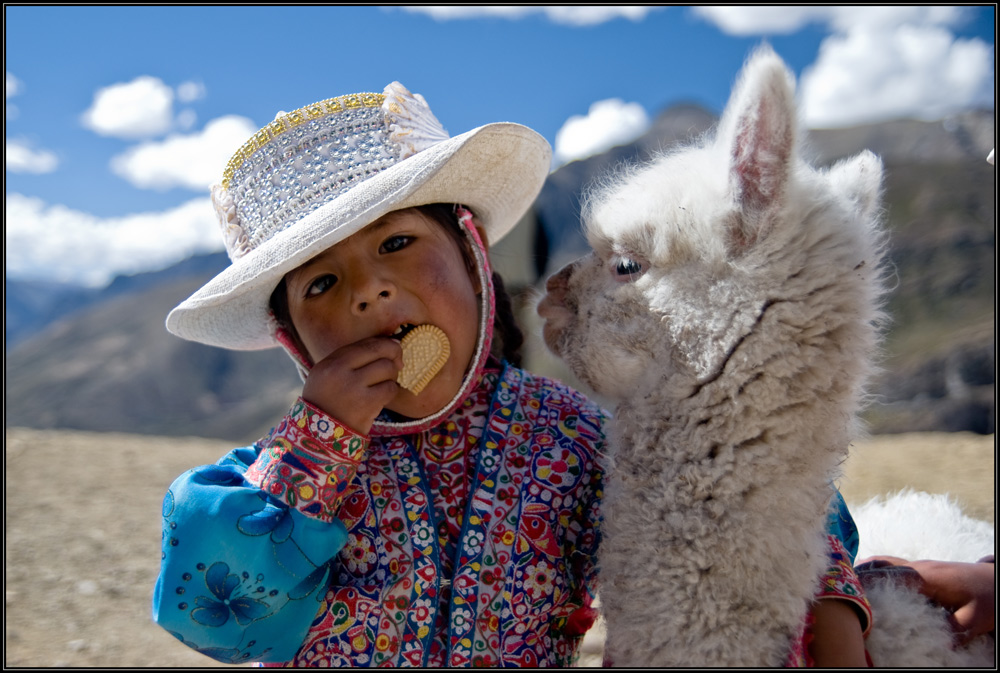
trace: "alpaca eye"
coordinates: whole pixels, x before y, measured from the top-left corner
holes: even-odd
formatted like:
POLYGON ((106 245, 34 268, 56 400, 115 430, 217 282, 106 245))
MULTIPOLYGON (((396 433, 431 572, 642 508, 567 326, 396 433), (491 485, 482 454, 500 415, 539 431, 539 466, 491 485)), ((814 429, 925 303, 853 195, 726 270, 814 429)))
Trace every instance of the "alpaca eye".
POLYGON ((643 274, 644 270, 640 263, 627 257, 620 257, 615 267, 615 272, 619 281, 628 282, 635 280, 643 274))

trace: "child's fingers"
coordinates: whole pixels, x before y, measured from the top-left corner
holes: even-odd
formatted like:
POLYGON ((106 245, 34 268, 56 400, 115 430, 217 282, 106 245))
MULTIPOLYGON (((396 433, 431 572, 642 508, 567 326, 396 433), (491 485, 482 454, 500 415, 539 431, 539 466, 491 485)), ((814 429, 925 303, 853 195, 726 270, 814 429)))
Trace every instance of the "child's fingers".
POLYGON ((388 382, 393 384, 392 393, 396 393, 396 380, 402 365, 395 360, 388 357, 381 357, 366 363, 355 369, 355 374, 359 377, 359 381, 367 387, 372 388, 380 387, 384 383, 388 382))
POLYGON ((401 348, 398 342, 386 337, 372 337, 340 348, 321 360, 312 368, 303 387, 303 398, 354 430, 366 434, 379 413, 398 391, 398 386, 395 381, 402 364, 401 348))
POLYGON ((856 564, 855 570, 862 583, 880 580, 890 580, 903 583, 917 590, 923 590, 923 580, 919 573, 909 566, 907 561, 898 557, 884 556, 875 556, 866 559, 856 564))
POLYGON ((361 369, 367 365, 380 359, 386 359, 397 363, 402 367, 402 350, 398 341, 387 337, 371 337, 348 345, 332 353, 320 363, 333 362, 338 362, 350 369, 356 371, 361 369))
POLYGON ((892 566, 908 565, 909 561, 898 557, 883 555, 878 556, 874 556, 861 560, 856 563, 856 568, 877 569, 892 566))

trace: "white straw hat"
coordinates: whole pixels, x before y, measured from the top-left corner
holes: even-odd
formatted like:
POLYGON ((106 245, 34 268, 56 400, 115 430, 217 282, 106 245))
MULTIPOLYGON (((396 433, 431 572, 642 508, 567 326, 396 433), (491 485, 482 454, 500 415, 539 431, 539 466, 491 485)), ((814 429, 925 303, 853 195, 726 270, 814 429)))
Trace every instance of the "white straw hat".
POLYGON ((428 203, 460 203, 470 208, 484 227, 489 243, 494 243, 510 231, 538 195, 550 168, 551 151, 546 139, 530 129, 514 123, 489 124, 450 138, 422 98, 394 81, 381 94, 365 93, 332 98, 280 116, 252 137, 230 160, 221 185, 212 188, 212 199, 219 216, 231 265, 173 310, 167 317, 167 330, 187 339, 230 349, 253 350, 278 346, 268 305, 271 294, 285 274, 389 212, 428 203))

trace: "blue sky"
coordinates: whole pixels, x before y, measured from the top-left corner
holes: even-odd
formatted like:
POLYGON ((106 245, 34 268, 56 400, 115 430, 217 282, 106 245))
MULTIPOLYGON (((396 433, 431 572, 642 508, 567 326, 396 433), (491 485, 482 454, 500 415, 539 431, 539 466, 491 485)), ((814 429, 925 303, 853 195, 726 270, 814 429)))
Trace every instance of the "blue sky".
POLYGON ((719 113, 744 57, 761 40, 769 41, 800 78, 799 92, 805 121, 810 127, 835 127, 901 117, 936 120, 970 107, 994 108, 994 7, 963 7, 556 7, 408 7, 6 6, 5 276, 101 285, 117 274, 159 269, 194 253, 223 249, 206 192, 233 151, 277 113, 348 92, 378 91, 395 79, 425 98, 450 134, 495 121, 514 121, 533 127, 554 145, 558 164, 631 140, 668 104, 693 101, 719 113))

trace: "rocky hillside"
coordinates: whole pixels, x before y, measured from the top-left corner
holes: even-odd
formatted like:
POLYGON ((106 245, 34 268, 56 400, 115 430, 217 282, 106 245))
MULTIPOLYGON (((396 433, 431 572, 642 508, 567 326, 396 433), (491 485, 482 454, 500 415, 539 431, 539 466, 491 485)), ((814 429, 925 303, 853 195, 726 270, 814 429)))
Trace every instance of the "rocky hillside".
POLYGON ((163 322, 168 311, 212 276, 202 273, 117 296, 67 316, 6 353, 7 426, 129 432, 154 435, 214 437, 251 442, 268 429, 295 398, 295 391, 301 384, 287 356, 282 351, 239 352, 216 349, 180 339, 166 332, 163 322))
MULTIPOLYGON (((893 319, 870 417, 874 432, 957 430, 994 432, 995 336, 995 177, 985 158, 993 143, 993 113, 980 111, 933 124, 906 120, 857 128, 811 132, 807 141, 818 163, 827 164, 867 147, 881 155, 887 167, 886 204, 897 283, 888 307, 893 319)), ((16 426, 214 437, 235 441, 252 441, 280 417, 301 385, 292 366, 281 351, 230 352, 188 343, 167 333, 162 324, 168 311, 226 264, 223 255, 193 258, 167 271, 123 278, 97 294, 74 288, 33 288, 9 281, 6 287, 6 424, 16 426)), ((704 132, 715 120, 708 112, 686 104, 665 110, 647 134, 634 143, 560 168, 550 176, 532 212, 510 237, 491 250, 491 256, 514 290, 521 293, 522 321, 530 334, 526 349, 528 367, 571 379, 541 348, 529 295, 540 279, 587 249, 578 227, 579 195, 588 183, 616 165, 638 159, 704 132)))

